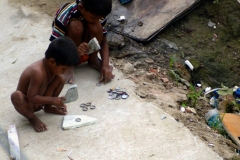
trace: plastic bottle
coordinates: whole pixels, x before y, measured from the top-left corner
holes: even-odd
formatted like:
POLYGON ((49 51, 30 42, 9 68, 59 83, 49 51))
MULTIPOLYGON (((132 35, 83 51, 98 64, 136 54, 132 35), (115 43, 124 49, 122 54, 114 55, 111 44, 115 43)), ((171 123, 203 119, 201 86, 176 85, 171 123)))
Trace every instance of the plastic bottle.
POLYGON ((218 112, 217 108, 213 108, 215 109, 212 109, 205 114, 205 118, 206 122, 209 122, 207 121, 211 119, 210 118, 214 116, 219 115, 219 110, 218 112))

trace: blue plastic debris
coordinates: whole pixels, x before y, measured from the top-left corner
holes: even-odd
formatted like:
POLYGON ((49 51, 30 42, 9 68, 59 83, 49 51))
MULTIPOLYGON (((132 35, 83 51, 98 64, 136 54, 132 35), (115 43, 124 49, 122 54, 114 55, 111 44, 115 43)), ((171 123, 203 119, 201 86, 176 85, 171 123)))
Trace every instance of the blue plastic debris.
POLYGON ((236 88, 238 89, 233 93, 234 98, 235 98, 237 103, 240 104, 240 88, 236 88))
POLYGON ((210 105, 215 108, 218 108, 218 100, 214 95, 210 100, 210 105))
POLYGON ((234 92, 234 97, 236 98, 240 98, 240 88, 236 88, 238 89, 234 92))
POLYGON ((219 97, 218 90, 216 90, 212 93, 214 93, 214 98, 215 96, 218 100, 219 97))

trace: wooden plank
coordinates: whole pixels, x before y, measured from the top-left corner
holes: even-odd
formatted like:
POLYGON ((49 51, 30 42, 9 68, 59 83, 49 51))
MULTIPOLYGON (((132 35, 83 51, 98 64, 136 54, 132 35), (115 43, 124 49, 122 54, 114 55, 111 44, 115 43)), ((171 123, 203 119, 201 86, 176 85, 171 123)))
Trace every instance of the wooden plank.
POLYGON ((130 37, 137 40, 143 41, 147 41, 151 39, 155 35, 162 30, 169 24, 185 14, 188 11, 198 4, 204 0, 143 0, 134 0, 127 4, 123 5, 117 0, 113 0, 113 8, 111 13, 108 17, 111 28, 114 31, 130 37), (126 19, 125 22, 118 22, 117 19, 121 16, 125 16, 126 19))
POLYGON ((19 141, 17 131, 15 125, 11 125, 10 127, 9 125, 8 132, 8 138, 9 144, 10 154, 10 158, 14 160, 20 160, 20 152, 19 141))
POLYGON ((225 113, 223 119, 222 123, 224 128, 228 134, 237 145, 240 146, 240 138, 239 140, 240 136, 240 115, 229 113, 225 113))

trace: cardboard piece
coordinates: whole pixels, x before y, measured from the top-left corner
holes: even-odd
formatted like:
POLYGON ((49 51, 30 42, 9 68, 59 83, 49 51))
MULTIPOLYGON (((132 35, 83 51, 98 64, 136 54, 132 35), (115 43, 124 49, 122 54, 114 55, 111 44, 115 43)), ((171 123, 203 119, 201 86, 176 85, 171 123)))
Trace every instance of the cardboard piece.
POLYGON ((19 141, 17 131, 15 125, 10 125, 8 129, 8 138, 9 144, 10 154, 10 158, 14 160, 20 160, 20 152, 19 141))
POLYGON ((66 93, 65 98, 67 99, 63 102, 66 103, 67 103, 75 101, 78 99, 78 90, 77 85, 74 85, 70 87, 66 93))
POLYGON ((240 115, 229 113, 225 113, 223 118, 222 123, 224 128, 228 134, 237 145, 240 146, 240 115))
POLYGON ((64 116, 62 128, 65 130, 70 129, 72 129, 85 126, 91 125, 96 123, 99 121, 95 118, 90 117, 83 115, 67 115, 65 116, 64 116))

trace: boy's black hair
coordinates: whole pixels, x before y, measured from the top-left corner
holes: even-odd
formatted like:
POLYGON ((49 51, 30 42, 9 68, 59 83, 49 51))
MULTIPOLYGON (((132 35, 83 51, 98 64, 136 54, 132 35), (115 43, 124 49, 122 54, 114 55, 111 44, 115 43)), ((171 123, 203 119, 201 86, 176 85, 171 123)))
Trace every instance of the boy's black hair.
POLYGON ((48 58, 53 58, 56 62, 57 65, 72 66, 77 66, 79 63, 80 59, 79 54, 77 48, 75 44, 70 38, 64 36, 54 40, 49 44, 48 48, 45 53, 45 58, 50 59, 48 58))
POLYGON ((98 16, 102 16, 104 17, 106 16, 111 12, 112 8, 112 0, 76 0, 77 5, 80 1, 81 2, 84 8, 91 13, 98 16))

